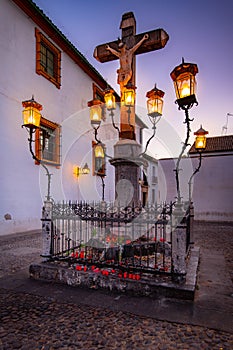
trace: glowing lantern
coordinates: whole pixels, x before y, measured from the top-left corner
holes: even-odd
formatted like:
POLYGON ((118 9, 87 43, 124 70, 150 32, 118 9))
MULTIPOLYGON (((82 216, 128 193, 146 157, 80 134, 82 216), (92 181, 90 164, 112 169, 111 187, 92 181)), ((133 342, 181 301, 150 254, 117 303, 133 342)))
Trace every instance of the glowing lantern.
POLYGON ((137 88, 130 83, 128 83, 125 87, 123 93, 123 102, 125 106, 130 107, 134 106, 135 102, 135 89, 137 88))
POLYGON ((40 125, 41 114, 40 112, 42 109, 43 108, 41 104, 40 104, 34 100, 34 96, 33 95, 31 100, 24 101, 23 100, 22 105, 24 108, 22 112, 23 118, 23 126, 27 127, 31 129, 35 129, 39 127, 40 125))
POLYGON ((155 87, 151 90, 147 92, 146 97, 148 97, 147 104, 148 116, 153 119, 152 120, 156 118, 157 117, 162 115, 163 103, 163 99, 164 93, 163 91, 158 89, 155 84, 155 87))
POLYGON ((104 148, 102 144, 97 144, 94 149, 95 167, 95 173, 98 175, 105 175, 105 152, 104 148))
POLYGON ((116 109, 116 105, 115 101, 114 90, 110 89, 107 89, 105 92, 104 98, 106 106, 108 110, 112 110, 116 109))
POLYGON ((196 92, 196 81, 195 76, 198 72, 198 68, 196 64, 189 63, 185 63, 183 58, 182 60, 182 64, 174 68, 174 69, 170 74, 171 77, 174 83, 175 91, 179 107, 187 106, 191 107, 193 103, 197 103, 195 94, 196 92))
POLYGON ((98 128, 100 126, 102 115, 102 107, 101 109, 102 102, 100 100, 94 99, 88 103, 88 105, 90 108, 90 116, 91 124, 93 128, 98 128))
POLYGON ((209 132, 205 130, 201 127, 203 126, 200 126, 200 129, 195 132, 194 135, 196 135, 195 144, 195 149, 200 152, 203 151, 206 147, 206 136, 208 133, 209 132))

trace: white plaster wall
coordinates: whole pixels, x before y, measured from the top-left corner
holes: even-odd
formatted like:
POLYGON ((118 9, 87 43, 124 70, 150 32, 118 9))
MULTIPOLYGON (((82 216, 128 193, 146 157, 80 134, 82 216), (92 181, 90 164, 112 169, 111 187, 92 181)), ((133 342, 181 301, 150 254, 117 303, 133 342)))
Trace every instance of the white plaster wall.
MULTIPOLYGON (((199 173, 195 174, 194 183, 193 197, 195 213, 195 218, 199 220, 231 221, 233 221, 233 155, 226 156, 204 157, 203 159, 202 166, 199 173)), ((198 160, 193 159, 193 163, 198 160)))
MULTIPOLYGON (((194 204, 195 216, 195 220, 228 221, 233 221, 233 154, 225 156, 204 156, 202 160, 202 165, 199 172, 195 175, 193 183, 193 191, 192 196, 194 204)), ((161 199, 168 201, 174 200, 176 193, 176 188, 175 175, 173 169, 175 169, 176 159, 164 159, 159 161, 159 190, 161 199)), ((181 176, 181 194, 185 201, 188 197, 188 185, 187 185, 190 175, 190 161, 194 170, 198 164, 198 158, 186 158, 182 160, 181 169, 183 169, 181 172, 183 179, 181 176)))
MULTIPOLYGON (((62 167, 58 169, 50 166, 49 169, 52 175, 51 193, 55 199, 79 199, 78 184, 72 173, 73 163, 82 167, 87 156, 89 166, 92 170, 91 142, 93 138, 93 131, 90 126, 87 108, 87 101, 91 100, 93 95, 92 85, 93 81, 63 52, 61 66, 61 88, 59 89, 42 76, 35 74, 35 24, 13 3, 9 0, 1 0, 0 21, 0 54, 1 58, 0 73, 0 113, 1 117, 0 140, 1 153, 0 192, 1 196, 0 205, 0 234, 36 229, 40 228, 41 207, 46 193, 47 179, 44 169, 34 164, 28 149, 27 134, 26 130, 21 128, 22 101, 30 99, 33 93, 36 101, 43 105, 42 115, 46 118, 62 125, 62 167), (87 134, 87 142, 72 150, 73 144, 80 138, 83 133, 87 134), (5 214, 10 214, 12 219, 8 220, 3 219, 5 214), (77 114, 78 118, 74 121, 77 114)), ((114 179, 112 166, 110 166, 109 175, 106 179, 106 194, 109 198, 114 196, 113 183, 114 179)), ((87 182, 89 189, 97 179, 90 174, 86 177, 80 177, 80 184, 87 182)), ((98 182, 96 186, 98 192, 100 187, 98 182)))

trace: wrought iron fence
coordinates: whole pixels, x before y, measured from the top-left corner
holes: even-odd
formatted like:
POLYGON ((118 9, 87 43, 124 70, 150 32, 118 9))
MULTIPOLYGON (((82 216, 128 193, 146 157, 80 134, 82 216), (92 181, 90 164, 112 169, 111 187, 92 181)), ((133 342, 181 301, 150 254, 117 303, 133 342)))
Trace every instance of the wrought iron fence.
POLYGON ((70 263, 80 263, 86 265, 90 265, 119 268, 122 271, 137 271, 157 274, 162 273, 172 273, 172 243, 172 214, 173 204, 153 205, 149 205, 145 207, 139 206, 130 206, 122 208, 104 202, 98 203, 70 202, 54 203, 52 211, 52 224, 51 257, 56 260, 66 260, 70 263))

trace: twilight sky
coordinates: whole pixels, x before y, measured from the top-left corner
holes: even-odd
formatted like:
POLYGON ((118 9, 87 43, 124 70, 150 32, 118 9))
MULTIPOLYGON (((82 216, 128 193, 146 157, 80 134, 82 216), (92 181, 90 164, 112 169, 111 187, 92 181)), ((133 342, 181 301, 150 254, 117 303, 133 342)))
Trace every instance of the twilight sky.
MULTIPOLYGON (((156 81, 157 87, 165 92, 163 118, 180 136, 183 141, 186 133, 186 128, 184 124, 184 112, 178 110, 175 100, 175 94, 170 74, 174 67, 180 64, 183 56, 186 62, 197 63, 199 70, 197 77, 197 98, 199 105, 192 108, 189 116, 195 120, 191 123, 192 134, 202 125, 209 132, 209 136, 217 136, 222 134, 222 129, 226 124, 226 113, 233 113, 233 0, 198 0, 185 2, 181 0, 165 0, 161 1, 151 0, 117 0, 113 1, 95 0, 33 0, 63 33, 112 86, 119 92, 116 70, 119 66, 119 60, 106 63, 99 63, 93 57, 94 46, 115 40, 122 35, 119 27, 122 16, 125 12, 132 11, 136 19, 137 34, 159 28, 163 28, 169 35, 170 39, 164 49, 147 53, 137 56, 136 70, 137 106, 146 107, 146 92, 153 88, 156 81)), ((228 121, 227 134, 233 134, 233 116, 229 116, 228 121)))

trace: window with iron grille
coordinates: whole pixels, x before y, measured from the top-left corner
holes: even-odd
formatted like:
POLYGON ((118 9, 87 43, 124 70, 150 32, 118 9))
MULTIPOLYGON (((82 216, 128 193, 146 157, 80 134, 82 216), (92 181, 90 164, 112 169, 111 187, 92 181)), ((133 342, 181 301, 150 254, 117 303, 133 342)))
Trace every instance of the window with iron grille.
POLYGON ((36 74, 42 75, 53 83, 60 89, 61 81, 60 77, 61 69, 61 51, 53 44, 36 28, 35 32, 36 38, 36 74))
POLYGON ((50 121, 42 117, 40 124, 40 128, 36 130, 36 142, 35 149, 37 158, 45 163, 47 163, 52 165, 59 166, 61 162, 60 157, 60 150, 61 144, 60 140, 61 136, 61 127, 57 124, 50 121))

